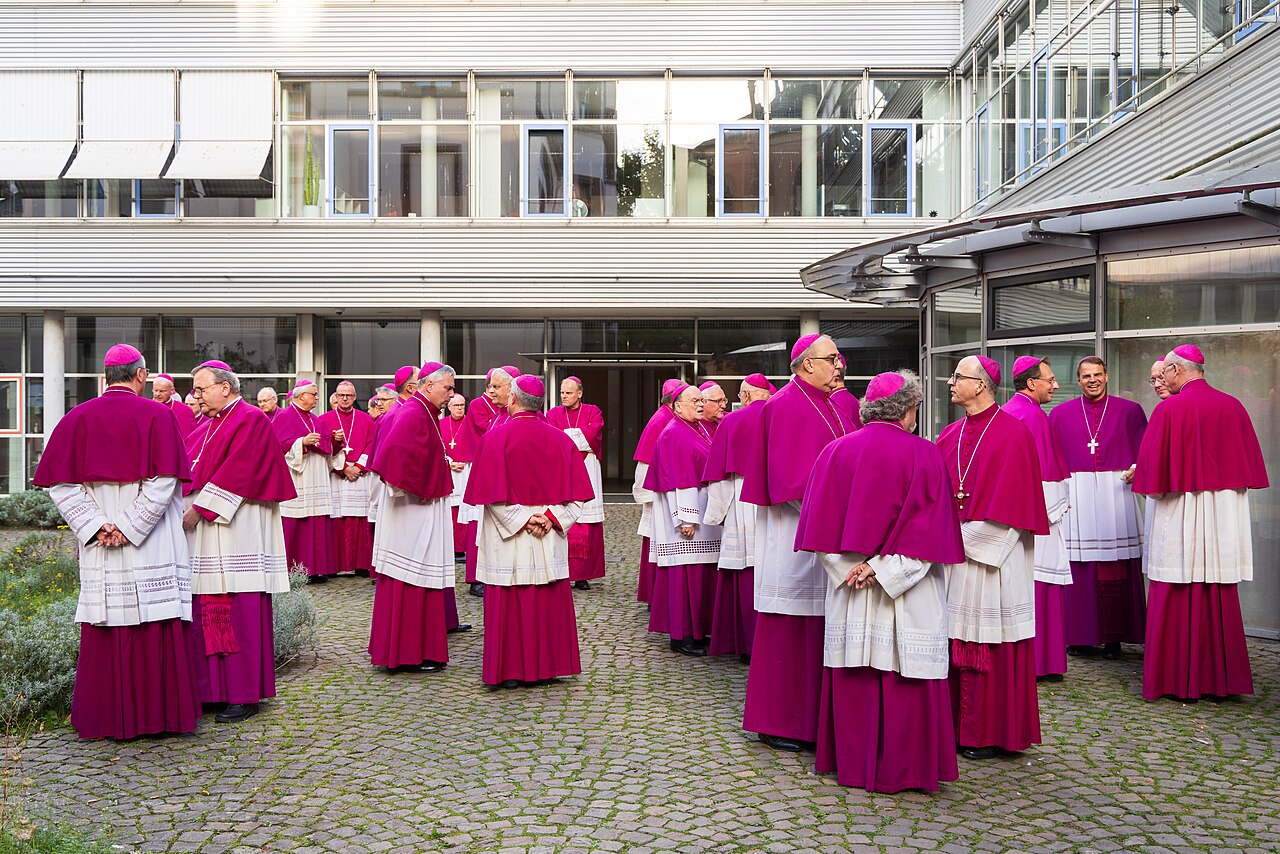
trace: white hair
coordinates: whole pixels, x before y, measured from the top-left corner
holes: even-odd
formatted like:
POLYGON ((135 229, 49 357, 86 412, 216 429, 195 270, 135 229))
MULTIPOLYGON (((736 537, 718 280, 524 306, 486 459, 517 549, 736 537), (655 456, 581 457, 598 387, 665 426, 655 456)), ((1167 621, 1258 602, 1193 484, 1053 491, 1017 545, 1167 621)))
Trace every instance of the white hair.
POLYGON ((456 377, 456 372, 450 365, 443 365, 424 378, 420 378, 419 382, 427 381, 432 382, 437 382, 447 377, 456 377))
POLYGON ((213 375, 215 383, 227 382, 233 394, 240 394, 240 382, 236 374, 231 371, 211 366, 204 366, 198 367, 191 372, 193 379, 198 372, 202 370, 207 370, 213 375))
POLYGON ((918 375, 911 370, 902 369, 896 372, 904 378, 904 385, 894 393, 874 401, 862 400, 859 405, 859 415, 864 424, 874 421, 888 421, 897 422, 902 420, 913 406, 918 406, 923 400, 923 389, 918 375))
POLYGON ((1173 364, 1191 373, 1202 375, 1204 374, 1204 365, 1184 358, 1172 352, 1171 352, 1162 359, 1165 365, 1173 364))
POLYGON ((274 388, 268 387, 263 387, 257 391, 257 398, 261 399, 265 391, 271 400, 278 400, 278 394, 274 388))
POLYGON ((523 390, 518 386, 513 385, 512 389, 512 393, 516 401, 522 408, 536 412, 541 410, 543 406, 544 397, 539 395, 534 395, 523 390))
POLYGON ((496 368, 489 374, 489 382, 492 382, 496 380, 505 380, 510 383, 513 383, 514 379, 509 373, 502 368, 496 368))

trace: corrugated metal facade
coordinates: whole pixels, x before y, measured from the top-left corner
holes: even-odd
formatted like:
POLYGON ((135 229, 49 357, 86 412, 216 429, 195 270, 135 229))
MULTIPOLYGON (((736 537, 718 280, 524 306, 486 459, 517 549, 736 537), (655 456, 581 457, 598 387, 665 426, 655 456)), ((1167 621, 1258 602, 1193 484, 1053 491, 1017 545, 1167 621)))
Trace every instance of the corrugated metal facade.
POLYGON ((968 44, 977 37, 982 34, 982 30, 1001 9, 1009 4, 1012 0, 964 0, 962 15, 963 20, 962 47, 968 44))
POLYGON ((167 223, 47 221, 36 224, 28 220, 0 226, 0 309, 68 308, 79 311, 136 309, 319 310, 334 308, 495 308, 585 314, 616 311, 647 313, 676 308, 682 317, 717 310, 818 310, 838 307, 830 298, 802 289, 797 270, 853 243, 883 238, 936 221, 895 220, 879 225, 770 221, 651 224, 588 222, 460 222, 451 226, 375 222, 368 225, 199 222, 167 223))
POLYGON ((1276 111, 1272 95, 1280 62, 1280 29, 1273 28, 1242 43, 1237 53, 1199 75, 1161 101, 1142 108, 1135 116, 1005 195, 988 209, 995 212, 1030 207, 1046 200, 1111 187, 1137 184, 1172 178, 1198 170, 1211 171, 1257 161, 1258 149, 1246 159, 1239 156, 1245 149, 1262 143, 1262 150, 1274 150, 1276 111))
POLYGON ((452 3, 403 2, 399 0, 296 0, 292 2, 114 2, 43 0, 0 8, 0 68, 273 68, 283 71, 436 71, 498 73, 575 69, 617 72, 671 69, 697 72, 754 69, 833 71, 873 67, 945 68, 959 47, 961 4, 958 0, 745 0, 733 3, 698 0, 659 2, 501 2, 494 0, 452 3))

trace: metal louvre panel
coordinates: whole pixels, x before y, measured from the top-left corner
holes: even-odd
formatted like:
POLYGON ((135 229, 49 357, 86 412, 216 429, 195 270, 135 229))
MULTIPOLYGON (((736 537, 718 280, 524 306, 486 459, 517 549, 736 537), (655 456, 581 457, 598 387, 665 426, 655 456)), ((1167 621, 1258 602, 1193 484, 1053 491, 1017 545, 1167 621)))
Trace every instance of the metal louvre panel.
POLYGON ((963 23, 962 46, 968 44, 974 39, 983 33, 983 29, 1002 8, 1010 4, 1011 0, 966 0, 963 4, 963 23))
POLYGON ((87 71, 84 75, 81 101, 83 118, 81 145, 65 176, 70 178, 142 179, 159 177, 174 143, 174 75, 169 71, 87 71))
POLYGON ((0 163, 6 179, 58 179, 69 160, 78 138, 78 81, 75 72, 36 71, 32 72, 0 72, 0 151, 0 163))
POLYGON ((834 307, 829 297, 802 289, 797 270, 853 243, 881 239, 937 220, 893 220, 883 223, 790 224, 771 221, 739 225, 625 224, 461 222, 451 227, 307 226, 267 222, 240 226, 185 223, 81 223, 52 221, 0 228, 0 256, 7 260, 0 274, 0 304, 6 307, 118 308, 123 293, 131 305, 176 308, 212 306, 300 311, 309 307, 416 308, 529 307, 585 310, 821 309, 834 307))
POLYGON ((1172 178, 1201 169, 1242 168, 1267 161, 1275 146, 1246 144, 1275 127, 1280 111, 1279 102, 1271 96, 1280 62, 1280 28, 1271 27, 1241 44, 1237 52, 1201 74, 1159 102, 1145 108, 1095 141, 1082 147, 998 200, 987 211, 1004 211, 1030 207, 1043 200, 1119 186, 1143 184, 1172 178))
POLYGON ((272 142, 273 127, 274 79, 270 72, 238 71, 193 71, 182 74, 180 89, 180 137, 174 159, 165 173, 166 178, 255 179, 261 173, 272 142))
POLYGON ((612 71, 776 69, 829 71, 865 67, 945 68, 960 45, 960 0, 746 0, 732 4, 703 0, 660 2, 477 2, 431 5, 415 2, 339 0, 313 4, 201 2, 130 4, 35 0, 0 10, 0 68, 273 68, 283 71, 437 70, 496 72, 593 68, 612 71))

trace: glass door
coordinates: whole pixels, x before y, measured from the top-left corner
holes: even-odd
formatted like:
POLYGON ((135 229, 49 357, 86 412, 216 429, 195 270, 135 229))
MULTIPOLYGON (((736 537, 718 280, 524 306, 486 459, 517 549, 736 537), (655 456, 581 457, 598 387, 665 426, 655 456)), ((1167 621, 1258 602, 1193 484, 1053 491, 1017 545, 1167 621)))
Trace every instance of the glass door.
POLYGON ((329 201, 329 212, 331 216, 371 216, 372 162, 372 132, 368 125, 334 125, 329 128, 329 144, 330 148, 328 186, 333 189, 329 201))

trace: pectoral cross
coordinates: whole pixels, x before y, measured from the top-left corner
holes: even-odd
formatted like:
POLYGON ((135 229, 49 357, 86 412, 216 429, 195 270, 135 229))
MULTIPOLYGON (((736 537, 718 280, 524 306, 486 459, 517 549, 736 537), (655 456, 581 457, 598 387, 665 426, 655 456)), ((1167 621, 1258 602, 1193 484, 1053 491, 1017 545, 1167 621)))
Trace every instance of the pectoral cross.
POLYGON ((972 495, 961 490, 960 490, 954 495, 959 504, 960 509, 963 509, 963 502, 972 495))
POLYGON ((456 439, 451 439, 449 443, 449 448, 454 448, 456 444, 456 439))
POLYGON ((1096 451, 1099 444, 1097 438, 1091 438, 1091 441, 1087 443, 1091 455, 1096 454, 1096 451))
POLYGON ((342 449, 345 454, 350 454, 353 449, 349 446, 347 446, 342 449))

